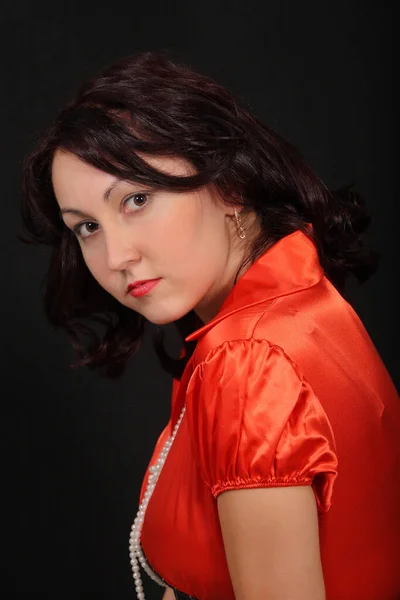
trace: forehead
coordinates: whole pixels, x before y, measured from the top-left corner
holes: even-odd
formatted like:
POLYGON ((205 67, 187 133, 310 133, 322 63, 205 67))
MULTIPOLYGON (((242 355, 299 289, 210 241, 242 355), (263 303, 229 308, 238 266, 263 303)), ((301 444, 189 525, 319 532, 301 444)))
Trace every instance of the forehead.
MULTIPOLYGON (((116 177, 85 162, 72 153, 60 149, 55 152, 52 164, 52 181, 55 194, 58 200, 67 199, 70 197, 76 198, 82 195, 87 196, 92 196, 103 192, 119 180, 116 177)), ((178 157, 156 156, 146 155, 142 153, 138 155, 152 167, 167 174, 178 176, 188 176, 195 173, 195 169, 189 162, 182 158, 178 157)))
POLYGON ((53 188, 58 201, 72 197, 76 198, 80 195, 86 195, 90 192, 95 192, 100 191, 114 179, 112 175, 105 173, 86 163, 71 153, 57 150, 53 159, 51 172, 53 188))
MULTIPOLYGON (((58 149, 55 153, 52 164, 52 175, 53 181, 58 180, 64 175, 74 174, 83 178, 88 177, 113 177, 113 176, 85 162, 72 153, 58 149)), ((180 157, 158 156, 147 155, 140 153, 136 153, 152 167, 158 170, 172 175, 187 176, 194 174, 195 170, 193 166, 187 161, 180 157)))

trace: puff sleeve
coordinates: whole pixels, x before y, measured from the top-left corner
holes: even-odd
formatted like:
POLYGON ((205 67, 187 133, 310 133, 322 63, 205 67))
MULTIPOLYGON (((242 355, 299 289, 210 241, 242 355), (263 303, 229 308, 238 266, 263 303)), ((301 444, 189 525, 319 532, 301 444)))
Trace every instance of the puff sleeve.
POLYGON ((319 512, 326 512, 331 506, 334 479, 337 474, 337 460, 333 433, 327 416, 320 402, 296 365, 280 347, 270 344, 267 340, 246 339, 225 342, 211 351, 201 363, 196 366, 187 388, 186 411, 194 455, 203 479, 215 498, 223 491, 242 488, 306 485, 313 485, 319 512))

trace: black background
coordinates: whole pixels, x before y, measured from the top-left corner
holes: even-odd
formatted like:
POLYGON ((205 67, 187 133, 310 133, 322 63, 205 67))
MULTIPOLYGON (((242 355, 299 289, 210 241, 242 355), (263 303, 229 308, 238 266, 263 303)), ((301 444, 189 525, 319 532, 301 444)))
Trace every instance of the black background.
MULTIPOLYGON (((66 368, 73 357, 65 334, 50 329, 42 314, 40 285, 46 270, 48 250, 21 245, 16 236, 20 229, 18 199, 19 177, 22 158, 34 145, 39 134, 82 81, 115 59, 143 50, 168 49, 179 59, 223 83, 261 118, 296 144, 330 187, 352 182, 366 197, 374 219, 366 240, 383 255, 380 269, 368 284, 351 287, 353 303, 397 385, 399 380, 396 277, 398 273, 397 121, 395 79, 394 14, 388 2, 331 2, 190 2, 83 3, 79 2, 4 2, 1 9, 2 104, 1 149, 1 301, 2 331, 1 442, 2 549, 0 595, 5 598, 80 599, 135 599, 127 550, 130 525, 135 515, 142 475, 159 432, 168 419, 171 380, 158 366, 149 335, 121 381, 110 382, 87 370, 72 373, 66 368)), ((162 592, 145 579, 148 598, 161 598, 162 592)), ((172 326, 168 326, 170 348, 177 349, 172 326)))

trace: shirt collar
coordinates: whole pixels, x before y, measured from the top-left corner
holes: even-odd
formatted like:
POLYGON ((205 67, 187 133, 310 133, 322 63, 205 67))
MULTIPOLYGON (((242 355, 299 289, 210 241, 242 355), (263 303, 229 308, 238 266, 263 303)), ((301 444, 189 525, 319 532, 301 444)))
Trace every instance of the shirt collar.
POLYGON ((271 247, 254 262, 237 281, 225 299, 216 316, 209 322, 186 337, 185 341, 190 342, 199 338, 220 321, 233 313, 253 305, 306 289, 318 283, 324 274, 321 266, 315 244, 300 230, 296 231, 282 238, 271 247))

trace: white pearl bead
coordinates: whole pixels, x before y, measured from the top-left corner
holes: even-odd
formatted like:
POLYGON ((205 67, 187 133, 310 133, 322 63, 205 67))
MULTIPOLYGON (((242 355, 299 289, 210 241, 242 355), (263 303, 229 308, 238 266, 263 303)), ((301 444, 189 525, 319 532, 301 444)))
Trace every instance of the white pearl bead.
POLYGON ((166 460, 170 449, 175 438, 185 412, 186 407, 184 406, 171 436, 167 439, 156 463, 149 468, 149 475, 146 489, 142 501, 139 505, 138 511, 131 528, 129 540, 129 551, 130 561, 132 568, 132 573, 135 584, 135 588, 138 600, 145 600, 139 565, 140 564, 149 577, 163 587, 167 585, 155 574, 147 563, 141 548, 140 539, 146 509, 157 482, 159 475, 166 460))

